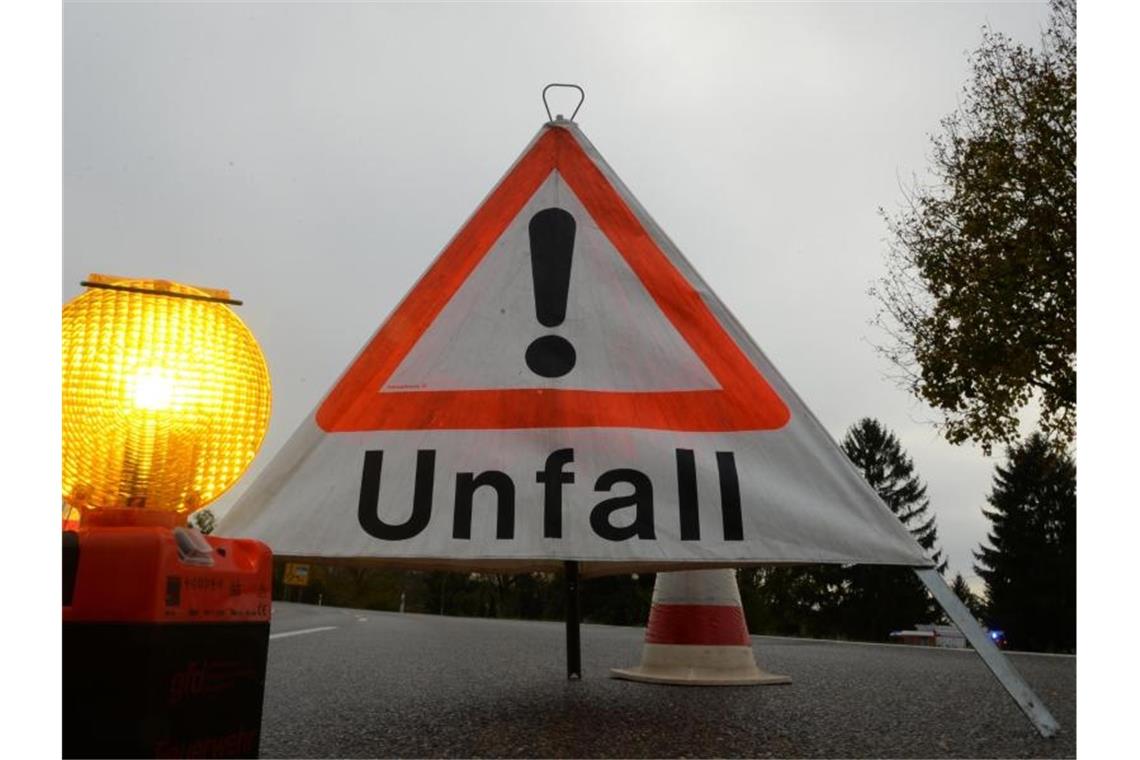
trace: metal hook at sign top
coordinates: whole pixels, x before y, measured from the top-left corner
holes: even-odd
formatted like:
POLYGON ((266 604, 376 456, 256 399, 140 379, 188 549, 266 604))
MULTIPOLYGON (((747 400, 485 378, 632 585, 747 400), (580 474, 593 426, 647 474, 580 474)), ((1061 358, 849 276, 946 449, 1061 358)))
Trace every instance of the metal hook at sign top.
POLYGON ((558 87, 571 88, 577 90, 581 99, 568 120, 573 121, 578 111, 584 102, 585 97, 583 88, 575 84, 552 83, 545 86, 542 91, 542 97, 549 121, 555 121, 551 113, 547 99, 547 91, 552 88, 558 87))

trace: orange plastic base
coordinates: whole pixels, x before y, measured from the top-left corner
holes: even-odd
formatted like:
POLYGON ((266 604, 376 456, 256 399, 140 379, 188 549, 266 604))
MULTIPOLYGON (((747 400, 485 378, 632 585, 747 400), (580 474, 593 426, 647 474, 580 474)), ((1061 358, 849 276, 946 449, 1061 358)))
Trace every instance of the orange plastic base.
POLYGON ((86 527, 63 534, 63 757, 258 757, 270 615, 272 556, 262 542, 185 534, 184 528, 136 527, 86 527))
POLYGON ((172 528, 136 527, 82 527, 78 532, 79 551, 72 598, 63 608, 63 621, 166 622, 269 622, 272 581, 272 554, 265 544, 252 540, 203 537, 214 550, 209 565, 192 564, 181 558, 172 528))

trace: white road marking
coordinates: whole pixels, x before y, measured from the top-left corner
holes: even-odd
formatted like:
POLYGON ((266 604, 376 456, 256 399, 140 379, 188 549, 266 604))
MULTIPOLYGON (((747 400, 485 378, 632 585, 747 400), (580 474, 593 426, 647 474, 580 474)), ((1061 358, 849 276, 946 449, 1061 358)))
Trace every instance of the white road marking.
POLYGON ((336 626, 324 626, 320 627, 317 627, 292 631, 276 633, 269 636, 269 639, 274 639, 300 635, 336 629, 336 626))

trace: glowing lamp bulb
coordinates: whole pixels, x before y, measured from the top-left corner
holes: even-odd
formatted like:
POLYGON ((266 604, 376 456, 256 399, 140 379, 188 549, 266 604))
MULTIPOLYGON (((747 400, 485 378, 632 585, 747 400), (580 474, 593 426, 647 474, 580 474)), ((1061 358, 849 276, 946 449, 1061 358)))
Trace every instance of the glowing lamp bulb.
POLYGON ((164 375, 161 369, 150 368, 138 371, 132 378, 130 392, 135 406, 140 409, 161 410, 170 408, 174 390, 173 381, 164 375))
POLYGON ((93 275, 87 292, 65 305, 63 312, 63 496, 66 503, 86 518, 142 508, 167 516, 160 521, 179 523, 187 514, 217 499, 240 477, 254 457, 268 427, 271 399, 269 376, 264 358, 254 337, 228 305, 227 293, 160 281, 122 279, 93 275))

